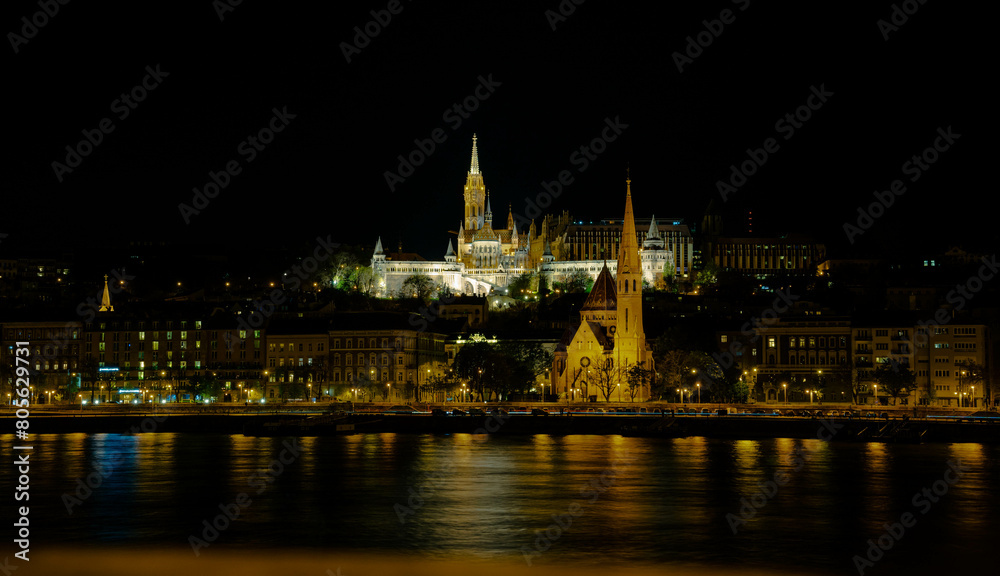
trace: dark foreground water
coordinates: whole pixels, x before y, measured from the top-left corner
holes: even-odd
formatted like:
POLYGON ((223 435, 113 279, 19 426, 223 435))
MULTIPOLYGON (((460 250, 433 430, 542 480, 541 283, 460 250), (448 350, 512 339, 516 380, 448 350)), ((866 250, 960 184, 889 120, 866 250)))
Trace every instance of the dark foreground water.
MULTIPOLYGON (((57 547, 117 548, 158 547, 192 552, 191 536, 204 540, 198 552, 207 557, 222 550, 311 549, 324 552, 401 552, 424 558, 505 560, 540 566, 569 563, 595 565, 645 564, 782 569, 857 574, 855 555, 867 557, 871 538, 890 548, 871 552, 865 574, 960 572, 977 568, 996 569, 1000 515, 1000 447, 975 444, 930 445, 832 444, 814 440, 769 440, 647 439, 612 436, 545 436, 503 437, 378 434, 299 439, 155 433, 135 435, 103 434, 36 435, 30 442, 30 524, 33 556, 57 547), (234 522, 221 516, 220 505, 241 514, 234 522), (949 469, 949 461, 962 464, 961 475, 949 469), (899 524, 887 536, 885 525, 899 524), (203 520, 221 529, 206 529, 203 520)), ((14 496, 19 474, 13 465, 0 467, 3 519, 17 519, 14 496)), ((0 449, 8 462, 15 458, 13 435, 0 436, 0 449)), ((6 528, 1 555, 13 554, 14 528, 6 528)))

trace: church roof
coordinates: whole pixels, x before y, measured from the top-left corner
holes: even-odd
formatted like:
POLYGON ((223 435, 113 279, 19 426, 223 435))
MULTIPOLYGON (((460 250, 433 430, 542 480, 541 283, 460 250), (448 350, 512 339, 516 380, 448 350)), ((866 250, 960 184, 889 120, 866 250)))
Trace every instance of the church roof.
POLYGON ((605 263, 595 282, 586 300, 581 308, 581 311, 602 310, 617 310, 617 295, 615 282, 605 263))
POLYGON ((498 236, 493 230, 491 226, 488 223, 476 231, 473 237, 473 241, 486 240, 497 240, 498 236))

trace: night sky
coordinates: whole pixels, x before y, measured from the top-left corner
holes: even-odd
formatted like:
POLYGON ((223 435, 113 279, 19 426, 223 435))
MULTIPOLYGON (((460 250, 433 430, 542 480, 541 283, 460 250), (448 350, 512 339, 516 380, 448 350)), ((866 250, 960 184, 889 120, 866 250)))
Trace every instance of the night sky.
POLYGON ((474 132, 479 136, 480 161, 497 219, 505 225, 508 202, 517 214, 565 169, 575 178, 548 210, 569 210, 575 219, 592 220, 622 215, 626 166, 630 166, 636 216, 680 217, 696 224, 713 197, 727 214, 727 234, 743 235, 746 210, 753 209, 754 233, 809 233, 826 242, 834 255, 860 255, 996 241, 981 199, 994 187, 986 146, 993 103, 984 16, 945 2, 905 3, 914 13, 885 39, 877 21, 892 18, 892 2, 870 2, 861 8, 834 3, 694 2, 682 6, 588 0, 557 20, 560 2, 403 2, 378 33, 346 59, 344 49, 388 2, 246 2, 223 12, 208 0, 195 3, 68 3, 24 44, 12 38, 39 9, 37 2, 6 2, 4 10, 7 139, 0 226, 0 258, 49 246, 82 247, 93 241, 155 240, 258 249, 322 235, 343 243, 373 245, 378 234, 388 244, 440 259, 463 213, 462 191, 474 132), (908 190, 851 246, 842 227, 897 178, 908 190), (723 203, 715 185, 771 137, 779 149, 723 203), (186 224, 179 208, 230 162, 241 170, 209 205, 186 224), (385 175, 437 129, 445 140, 392 191, 385 175), (903 165, 949 127, 961 136, 914 180, 903 165), (57 173, 53 166, 105 119, 112 128, 72 172, 57 173), (573 152, 601 135, 608 119, 628 125, 586 168, 573 152), (268 126, 277 108, 295 116, 251 159, 247 139, 268 126), (808 102, 813 86, 827 97, 795 131, 777 122, 808 102), (148 67, 165 73, 132 109, 115 100, 143 82, 148 67), (722 32, 679 70, 674 53, 684 54, 689 37, 709 38, 703 20, 722 32), (448 109, 474 95, 483 78, 494 81, 491 90, 464 119, 448 109))

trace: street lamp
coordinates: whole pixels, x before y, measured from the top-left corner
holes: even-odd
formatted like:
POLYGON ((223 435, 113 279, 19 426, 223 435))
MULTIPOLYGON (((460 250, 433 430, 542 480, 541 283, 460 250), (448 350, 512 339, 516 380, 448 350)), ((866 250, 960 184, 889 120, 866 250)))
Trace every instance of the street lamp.
POLYGON ((971 407, 975 408, 976 401, 975 396, 975 387, 974 385, 970 387, 971 389, 971 407))
POLYGON ((696 383, 696 384, 698 392, 698 404, 700 404, 700 382, 696 383))
POLYGON ((878 401, 877 384, 875 384, 873 385, 874 389, 874 396, 875 394, 874 403, 876 405, 878 405, 878 401))
POLYGON ((786 405, 788 403, 787 396, 787 383, 782 383, 783 391, 784 391, 785 401, 786 405))
POLYGON ((683 393, 681 397, 682 399, 682 403, 686 402, 685 401, 684 399, 686 394, 688 402, 690 400, 689 393, 688 389, 683 389, 683 393))
MULTIPOLYGON (((620 383, 616 384, 616 386, 618 390, 619 404, 621 401, 621 392, 620 383)), ((544 397, 544 392, 543 395, 544 397)))

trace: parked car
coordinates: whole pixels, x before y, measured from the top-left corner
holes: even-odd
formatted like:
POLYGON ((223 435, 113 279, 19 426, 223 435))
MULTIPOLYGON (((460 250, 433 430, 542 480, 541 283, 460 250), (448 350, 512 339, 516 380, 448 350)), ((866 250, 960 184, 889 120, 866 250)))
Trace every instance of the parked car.
POLYGON ((539 408, 535 408, 531 410, 531 415, 534 416, 548 416, 549 414, 546 410, 539 408))
POLYGON ((446 416, 447 412, 445 410, 438 408, 436 408, 431 411, 432 416, 446 416))
POLYGON ((485 416, 486 412, 482 409, 473 407, 468 410, 468 414, 472 416, 485 416))
POLYGON ((509 415, 509 412, 505 409, 498 407, 496 407, 491 410, 491 415, 498 416, 505 416, 509 415))
POLYGON ((463 416, 467 414, 468 413, 458 408, 453 408, 451 411, 451 415, 456 416, 463 416))

